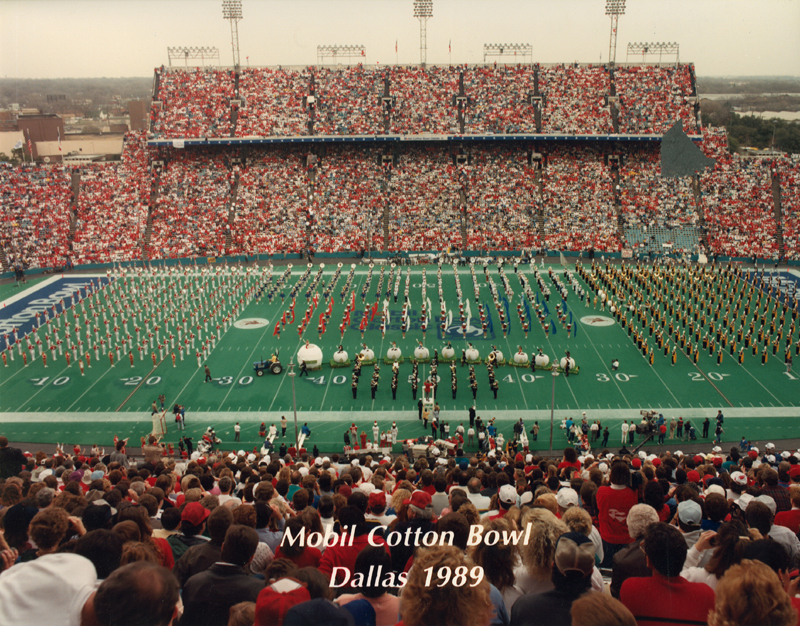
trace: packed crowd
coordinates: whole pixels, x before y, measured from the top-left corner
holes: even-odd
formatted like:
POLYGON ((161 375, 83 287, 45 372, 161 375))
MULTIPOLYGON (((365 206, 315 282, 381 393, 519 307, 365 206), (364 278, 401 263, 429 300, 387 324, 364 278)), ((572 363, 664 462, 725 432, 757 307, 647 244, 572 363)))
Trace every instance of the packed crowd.
POLYGON ((70 172, 61 165, 45 166, 23 164, 17 167, 0 165, 0 209, 2 213, 0 223, 0 241, 9 266, 38 267, 64 267, 68 261, 70 250, 69 244, 71 205, 74 196, 72 191, 70 172))
POLYGON ((384 69, 364 68, 360 65, 352 68, 334 68, 319 67, 314 69, 316 107, 314 125, 314 133, 320 135, 366 135, 383 134, 385 117, 389 112, 379 100, 384 92, 384 69))
POLYGON ((61 267, 70 262, 89 263, 138 258, 146 233, 150 188, 156 191, 148 253, 151 258, 174 258, 194 255, 361 251, 366 249, 368 238, 374 251, 438 250, 461 244, 462 221, 470 249, 530 249, 619 251, 621 247, 645 245, 653 232, 659 235, 657 248, 675 232, 673 251, 696 252, 698 238, 686 235, 705 229, 711 253, 777 258, 777 233, 771 179, 773 168, 781 185, 786 258, 798 259, 797 164, 789 160, 771 162, 730 156, 724 129, 707 129, 702 148, 718 162, 699 179, 704 223, 699 220, 690 179, 661 178, 658 152, 641 145, 626 149, 619 172, 620 215, 629 241, 620 241, 614 203, 614 178, 604 150, 596 146, 575 148, 556 144, 537 145, 549 157, 541 175, 543 193, 538 191, 535 171, 522 148, 483 146, 458 151, 431 145, 394 149, 394 164, 379 165, 382 150, 335 147, 313 150, 283 147, 248 154, 245 166, 232 163, 239 153, 230 149, 191 151, 163 149, 159 156, 167 164, 156 172, 141 133, 127 135, 121 163, 82 166, 73 239, 70 235, 71 172, 59 166, 0 168, 0 186, 3 196, 0 238, 10 268, 18 261, 29 267, 61 267), (384 243, 384 210, 388 211, 388 240, 384 243), (541 222, 545 228, 545 241, 540 238, 541 222), (465 154, 470 162, 455 164, 465 154))
MULTIPOLYGON (((237 118, 234 135, 238 137, 259 136, 307 136, 313 119, 315 135, 383 134, 388 117, 390 133, 460 133, 454 97, 459 94, 459 77, 463 74, 467 105, 464 109, 465 132, 498 134, 536 132, 534 108, 527 98, 535 93, 536 68, 543 103, 542 132, 589 134, 613 133, 611 112, 607 97, 611 95, 612 78, 606 66, 573 64, 546 66, 496 64, 492 66, 441 66, 336 67, 310 67, 303 70, 276 68, 242 68, 238 76, 229 70, 174 70, 157 68, 158 92, 151 116, 151 132, 157 138, 204 137, 229 137, 234 110, 237 118), (391 104, 382 102, 387 79, 391 104)), ((676 67, 636 66, 615 69, 613 81, 618 95, 619 133, 661 134, 670 128, 676 119, 682 119, 687 132, 696 131, 691 65, 680 65, 676 67)))
POLYGON ((265 152, 252 156, 241 169, 233 226, 232 247, 236 252, 245 254, 298 252, 304 248, 300 217, 307 207, 307 152, 293 148, 265 152))
POLYGON ((685 132, 691 134, 697 131, 697 123, 694 112, 694 103, 689 99, 693 91, 691 77, 692 65, 680 65, 676 67, 635 66, 617 68, 614 73, 614 81, 619 99, 619 132, 637 134, 664 134, 680 117, 685 132))
POLYGON ((527 152, 499 147, 472 150, 472 164, 459 167, 466 181, 466 194, 468 209, 468 247, 472 249, 486 248, 491 250, 514 249, 541 249, 538 219, 541 202, 537 187, 534 168, 527 163, 527 152))
POLYGON ((235 132, 236 137, 261 136, 299 136, 308 134, 306 106, 304 99, 308 89, 308 74, 291 70, 263 68, 243 68, 239 73, 238 92, 234 96, 243 102, 238 108, 238 117, 235 132))
POLYGON ((369 149, 345 148, 328 153, 317 162, 310 208, 311 228, 312 232, 311 247, 317 251, 332 252, 365 250, 368 246, 372 249, 383 249, 384 240, 383 213, 386 196, 382 190, 385 186, 387 172, 378 165, 379 151, 369 149))
POLYGON ((142 238, 146 227, 150 189, 149 161, 147 151, 145 133, 131 133, 125 135, 120 163, 91 164, 81 167, 75 235, 73 242, 73 259, 76 264, 127 261, 140 258, 142 238))
MULTIPOLYGON (((678 240, 678 235, 684 227, 698 227, 699 219, 693 195, 691 178, 666 178, 661 176, 660 157, 655 151, 647 149, 631 149, 626 152, 624 163, 619 171, 619 194, 621 214, 626 227, 633 228, 645 233, 658 229, 664 229, 677 233, 668 243, 673 245, 672 252, 696 253, 697 249, 684 249, 678 240)), ((639 246, 646 248, 646 244, 640 241, 639 246)))
POLYGON ((217 153, 178 152, 174 153, 160 174, 158 195, 152 217, 152 229, 149 247, 149 258, 178 258, 188 256, 225 254, 225 243, 230 227, 228 223, 229 203, 238 167, 229 168, 228 155, 217 153))
POLYGON ((219 70, 211 68, 199 68, 192 70, 168 70, 162 66, 155 70, 158 82, 158 89, 151 107, 150 132, 157 138, 184 137, 188 138, 209 137, 230 137, 231 125, 231 101, 234 96, 234 73, 230 70, 219 70))
POLYGON ((783 240, 787 258, 794 259, 800 259, 800 162, 795 161, 790 163, 780 163, 779 168, 781 191, 781 203, 783 223, 783 240))
POLYGON ((423 458, 322 455, 266 457, 244 451, 192 453, 190 459, 173 460, 153 437, 143 444, 138 464, 125 440, 117 441, 110 455, 98 449, 25 454, 0 436, 0 623, 29 623, 43 621, 70 624, 237 624, 460 625, 628 625, 650 623, 768 624, 792 626, 798 623, 798 579, 789 575, 800 563, 800 452, 778 452, 771 443, 761 452, 744 441, 727 452, 638 454, 623 450, 581 456, 570 446, 559 459, 495 450, 482 457, 423 458))
POLYGON ((386 192, 390 200, 390 235, 389 250, 445 250, 453 244, 459 245, 461 241, 460 223, 461 205, 459 194, 460 186, 456 167, 447 151, 434 147, 413 147, 403 152, 391 170, 386 192))
POLYGON ((701 175, 701 189, 706 228, 709 233, 709 246, 712 251, 723 255, 766 258, 777 258, 776 225, 771 176, 772 162, 764 160, 745 159, 736 156, 718 159, 713 171, 701 175))
POLYGON ((552 67, 541 68, 539 75, 539 87, 544 99, 542 122, 542 132, 574 134, 609 134, 613 132, 610 108, 604 98, 610 94, 610 82, 608 70, 602 66, 557 65, 552 67))
POLYGON ((534 74, 532 66, 503 66, 497 67, 478 67, 464 72, 465 91, 469 95, 470 103, 466 110, 466 129, 472 134, 490 133, 499 134, 536 133, 536 127, 534 109, 527 101, 528 96, 534 93, 534 74))
POLYGON ((616 217, 614 213, 611 174, 600 153, 591 148, 583 149, 558 146, 548 154, 548 165, 543 170, 546 246, 550 250, 576 250, 619 251, 620 247, 616 217))

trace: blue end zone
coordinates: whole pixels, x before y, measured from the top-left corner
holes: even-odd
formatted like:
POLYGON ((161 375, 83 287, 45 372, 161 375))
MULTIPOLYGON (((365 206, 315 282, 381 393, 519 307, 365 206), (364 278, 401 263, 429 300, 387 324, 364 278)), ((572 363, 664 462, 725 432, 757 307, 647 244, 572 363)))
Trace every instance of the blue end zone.
MULTIPOLYGON (((67 310, 73 306, 73 299, 76 304, 86 296, 87 290, 90 295, 98 286, 103 287, 111 281, 106 277, 87 277, 59 278, 51 283, 35 287, 21 298, 3 307, 0 311, 0 335, 7 335, 8 346, 14 344, 13 330, 17 328, 19 340, 32 331, 36 323, 36 314, 40 313, 39 325, 44 324, 45 320, 43 313, 46 308, 51 320, 53 316, 52 306, 56 306, 56 312, 61 313, 64 306, 67 310), (75 295, 80 289, 80 296, 75 295)), ((6 341, 1 341, 0 346, 1 350, 6 347, 6 341)))

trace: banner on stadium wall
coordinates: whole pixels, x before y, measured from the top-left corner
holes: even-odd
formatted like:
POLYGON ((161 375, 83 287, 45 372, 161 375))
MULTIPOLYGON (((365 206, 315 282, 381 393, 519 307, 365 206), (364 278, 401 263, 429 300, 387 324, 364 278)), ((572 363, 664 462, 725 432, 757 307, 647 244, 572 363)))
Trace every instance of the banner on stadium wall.
POLYGON ((633 256, 633 251, 630 249, 622 249, 621 252, 621 258, 626 259, 631 259, 633 256))
POLYGON ((185 147, 185 143, 183 139, 176 139, 172 141, 172 144, 173 148, 179 149, 183 149, 185 147))
POLYGON ((211 264, 212 263, 216 263, 216 257, 207 257, 207 263, 211 264))

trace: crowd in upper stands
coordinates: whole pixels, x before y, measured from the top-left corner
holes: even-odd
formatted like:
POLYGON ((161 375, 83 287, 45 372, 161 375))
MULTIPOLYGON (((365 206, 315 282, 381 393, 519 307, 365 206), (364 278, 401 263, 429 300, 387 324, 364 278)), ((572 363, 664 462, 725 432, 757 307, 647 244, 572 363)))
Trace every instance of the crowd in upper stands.
MULTIPOLYGON (((275 136, 379 134, 462 133, 456 97, 461 95, 460 80, 463 75, 463 134, 537 133, 535 107, 540 107, 541 133, 604 134, 615 133, 611 110, 612 75, 606 66, 573 64, 545 66, 525 64, 481 66, 361 66, 310 67, 302 69, 268 68, 242 68, 237 74, 229 70, 156 68, 157 91, 151 113, 151 134, 156 138, 228 137, 275 136)), ((619 115, 619 133, 662 134, 680 117, 687 132, 697 131, 692 78, 693 66, 681 65, 676 67, 634 66, 615 69, 614 77, 619 115)))
POLYGON ((101 449, 25 453, 0 439, 0 623, 28 623, 60 615, 57 623, 115 625, 141 623, 190 625, 344 624, 358 626, 449 624, 488 626, 689 623, 794 625, 798 623, 798 578, 790 578, 800 563, 800 452, 779 451, 770 443, 761 451, 744 441, 725 452, 717 446, 707 452, 654 454, 599 450, 581 457, 570 445, 558 459, 527 452, 492 450, 488 455, 408 458, 292 452, 283 456, 234 451, 185 451, 177 460, 152 437, 138 449, 119 439, 110 454, 101 449), (380 566, 381 576, 366 578, 380 566))
POLYGON ((796 260, 800 258, 800 162, 786 163, 779 164, 780 183, 782 195, 783 239, 787 258, 796 260))

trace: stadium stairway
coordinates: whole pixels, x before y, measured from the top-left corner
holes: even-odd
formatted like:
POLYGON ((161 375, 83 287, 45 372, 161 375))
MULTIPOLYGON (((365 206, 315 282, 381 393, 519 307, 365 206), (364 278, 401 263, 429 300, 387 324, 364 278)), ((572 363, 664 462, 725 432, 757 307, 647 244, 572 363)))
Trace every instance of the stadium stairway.
POLYGON ((700 243, 704 249, 708 250, 708 244, 707 231, 703 208, 702 197, 700 186, 699 176, 695 175, 692 180, 692 188, 695 201, 695 205, 698 217, 698 225, 700 236, 699 235, 700 243))
POLYGON ((783 224, 782 213, 782 203, 780 181, 777 171, 774 167, 771 170, 771 182, 774 205, 774 214, 776 226, 776 243, 781 255, 784 253, 783 224))
POLYGON ((149 256, 148 252, 151 239, 153 224, 153 212, 157 201, 160 177, 160 169, 154 169, 151 184, 146 226, 144 236, 142 240, 141 257, 144 260, 148 260, 149 256))
MULTIPOLYGON (((536 130, 537 134, 542 132, 542 109, 540 100, 534 100, 534 117, 536 130)), ((533 94, 534 98, 540 98, 541 96, 539 89, 539 68, 534 68, 534 77, 533 84, 534 90, 533 94)), ((544 235, 544 231, 542 228, 542 236, 544 235)))
POLYGON ((77 225, 77 214, 78 200, 80 192, 81 170, 71 172, 71 182, 72 196, 70 206, 69 246, 71 252, 72 251, 77 225))
POLYGON ((227 218, 228 222, 228 227, 226 231, 225 242, 225 247, 226 251, 230 252, 232 245, 232 226, 235 221, 235 215, 240 179, 239 173, 237 171, 228 201, 228 214, 227 218))
POLYGON ((463 186, 459 191, 459 200, 461 208, 460 233, 461 235, 461 250, 466 250, 468 242, 467 225, 467 221, 468 217, 466 195, 463 186))
MULTIPOLYGON (((537 216, 538 230, 541 242, 544 242, 546 233, 545 224, 544 203, 540 202, 537 216)), ((542 172, 540 168, 535 169, 535 175, 538 194, 541 199, 543 196, 543 187, 542 172)))
POLYGON ((390 222, 390 206, 388 201, 385 201, 383 209, 383 215, 382 219, 383 225, 383 239, 384 243, 383 247, 384 251, 389 250, 390 232, 389 224, 390 222))

